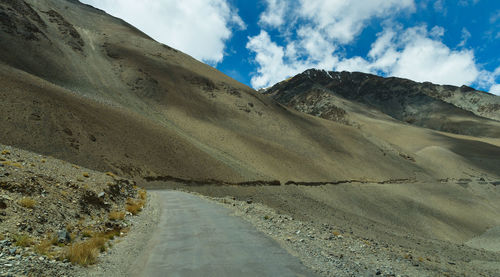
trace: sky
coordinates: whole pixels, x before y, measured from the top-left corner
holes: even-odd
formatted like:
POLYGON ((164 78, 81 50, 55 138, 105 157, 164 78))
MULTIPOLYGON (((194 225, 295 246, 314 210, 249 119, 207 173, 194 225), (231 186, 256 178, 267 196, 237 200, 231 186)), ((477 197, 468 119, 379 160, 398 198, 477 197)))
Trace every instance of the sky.
POLYGON ((253 0, 81 0, 130 23, 159 42, 166 44, 214 67, 235 79, 256 89, 267 87, 311 68, 339 71, 360 71, 380 75, 406 78, 421 82, 427 81, 439 84, 463 85, 500 95, 500 0, 253 0))

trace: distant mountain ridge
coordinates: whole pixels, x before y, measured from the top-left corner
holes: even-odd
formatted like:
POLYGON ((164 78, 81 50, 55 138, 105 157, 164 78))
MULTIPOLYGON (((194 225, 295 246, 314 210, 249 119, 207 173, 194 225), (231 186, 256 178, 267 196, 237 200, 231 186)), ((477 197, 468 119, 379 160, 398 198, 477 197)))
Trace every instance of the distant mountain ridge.
POLYGON ((310 69, 287 80, 278 83, 265 91, 264 94, 271 95, 274 99, 287 106, 315 115, 322 115, 322 117, 336 121, 342 121, 345 116, 345 108, 343 104, 333 105, 333 103, 339 103, 339 99, 332 99, 337 97, 376 109, 400 121, 419 126, 436 130, 467 135, 494 137, 500 137, 500 97, 465 86, 459 87, 447 85, 436 85, 428 82, 420 83, 405 79, 393 77, 387 78, 360 72, 329 72, 322 70, 310 69), (331 104, 325 104, 328 100, 331 104))

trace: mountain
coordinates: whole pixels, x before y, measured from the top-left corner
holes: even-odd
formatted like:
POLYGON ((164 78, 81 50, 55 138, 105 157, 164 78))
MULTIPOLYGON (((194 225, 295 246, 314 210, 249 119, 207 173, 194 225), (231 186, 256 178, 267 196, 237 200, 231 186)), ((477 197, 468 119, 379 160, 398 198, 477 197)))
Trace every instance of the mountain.
POLYGON ((500 138, 500 97, 465 86, 459 87, 444 85, 436 85, 428 82, 420 83, 395 77, 385 78, 370 74, 358 72, 330 72, 312 69, 299 74, 288 80, 279 83, 270 88, 265 92, 281 103, 295 109, 325 118, 346 123, 350 113, 357 113, 361 110, 374 109, 399 121, 418 126, 451 133, 475 136, 500 138), (350 104, 343 104, 346 100, 350 104))
POLYGON ((379 138, 368 138, 358 129, 308 116, 285 108, 270 98, 261 94, 187 55, 153 40, 130 25, 99 10, 75 1, 48 0, 44 1, 0 1, 2 39, 0 43, 0 116, 6 120, 0 121, 0 142, 55 157, 101 171, 112 171, 130 177, 141 178, 158 176, 194 180, 215 179, 230 182, 254 180, 290 180, 323 181, 364 177, 374 179, 406 178, 414 172, 422 170, 419 165, 401 157, 397 151, 382 153, 379 138))
MULTIPOLYGON (((457 170, 455 155, 460 156, 464 168, 497 174, 500 170, 500 165, 491 162, 494 153, 500 153, 499 146, 474 139, 474 151, 460 146, 471 139, 397 125, 404 133, 419 132, 413 139, 426 142, 416 148, 407 147, 406 143, 361 128, 305 115, 286 108, 271 99, 181 52, 153 40, 132 26, 99 10, 76 1, 48 0, 44 1, 0 1, 1 27, 4 39, 0 40, 0 114, 5 120, 0 121, 0 142, 55 157, 98 170, 110 170, 126 176, 140 178, 160 176, 193 180, 215 179, 227 182, 262 180, 328 181, 361 178, 377 180, 387 179, 414 178, 416 173, 436 177, 463 176, 469 169, 457 170), (435 146, 447 153, 453 171, 436 172, 432 163, 415 159, 418 151, 428 152, 435 146)), ((335 94, 327 93, 339 101, 350 100, 348 106, 326 112, 336 117, 345 117, 343 110, 365 118, 368 113, 376 113, 382 126, 396 117, 421 126, 464 134, 498 137, 496 102, 498 98, 484 93, 484 99, 450 92, 449 103, 421 91, 409 93, 403 88, 415 84, 397 79, 385 79, 371 75, 340 73, 333 76, 321 71, 307 71, 273 87, 270 92, 278 101, 289 105, 286 100, 296 93, 311 90, 328 92, 337 83, 342 82, 335 94), (482 105, 463 104, 476 108, 470 110, 493 119, 487 119, 450 104, 461 97, 482 105), (350 96, 349 91, 361 83, 364 89, 350 96), (387 86, 399 97, 393 98, 386 91, 387 86), (278 94, 278 90, 295 92, 278 94)), ((424 84, 428 91, 435 92, 440 90, 424 84)))

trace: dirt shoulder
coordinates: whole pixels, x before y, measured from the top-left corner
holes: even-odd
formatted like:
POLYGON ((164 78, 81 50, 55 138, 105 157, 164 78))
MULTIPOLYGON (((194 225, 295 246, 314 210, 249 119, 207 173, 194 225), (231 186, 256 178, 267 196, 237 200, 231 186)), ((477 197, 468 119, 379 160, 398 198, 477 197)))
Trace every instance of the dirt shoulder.
POLYGON ((75 276, 125 276, 129 276, 132 267, 141 261, 140 254, 144 252, 151 238, 160 219, 161 205, 157 195, 153 192, 148 192, 148 200, 142 212, 137 216, 130 219, 131 229, 126 236, 117 239, 112 249, 101 256, 98 264, 87 268, 80 268, 75 272, 75 276))

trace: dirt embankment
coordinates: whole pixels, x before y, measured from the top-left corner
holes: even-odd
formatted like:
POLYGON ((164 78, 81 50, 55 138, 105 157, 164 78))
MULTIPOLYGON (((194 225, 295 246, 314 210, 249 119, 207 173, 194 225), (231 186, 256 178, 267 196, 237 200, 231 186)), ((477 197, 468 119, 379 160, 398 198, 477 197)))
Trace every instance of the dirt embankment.
POLYGON ((34 276, 52 276, 71 275, 76 265, 89 265, 97 262, 99 253, 104 253, 113 245, 113 239, 124 235, 130 229, 130 219, 141 210, 146 200, 145 191, 139 190, 133 181, 121 178, 110 172, 103 173, 90 170, 52 158, 0 144, 0 275, 4 274, 8 276, 20 274, 34 276))

